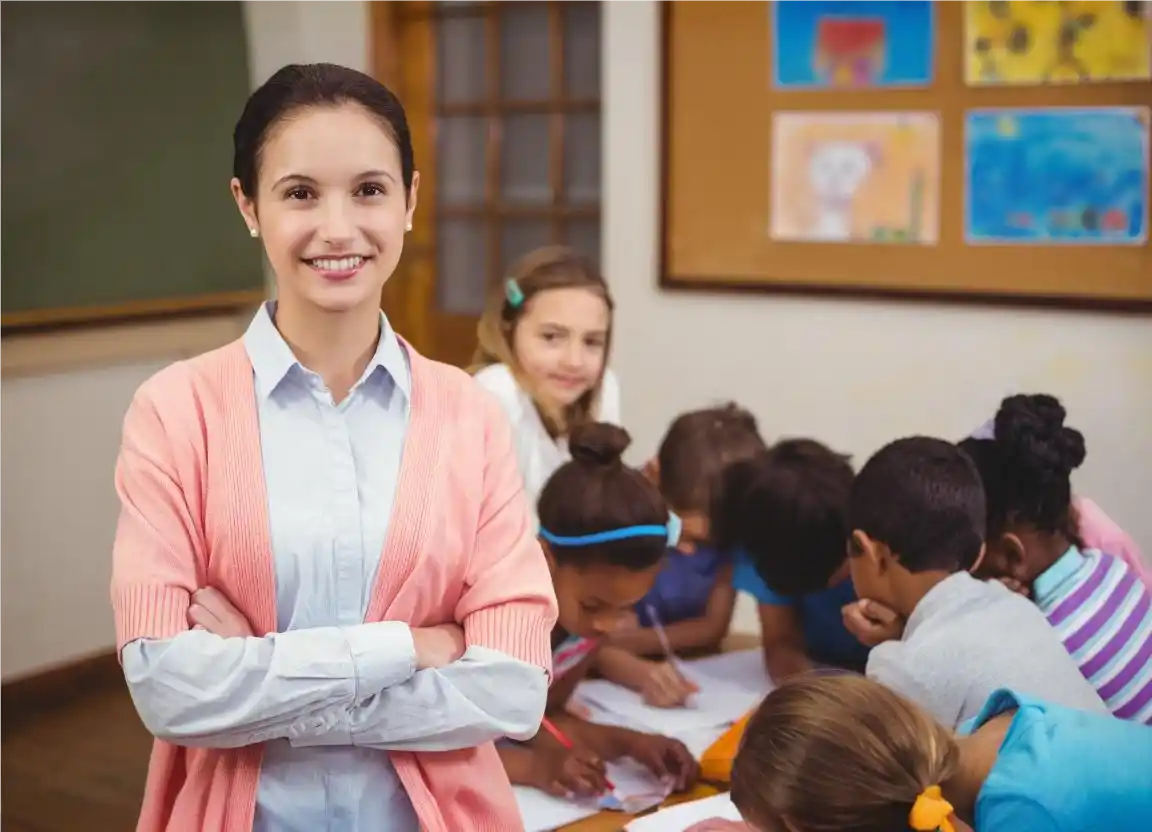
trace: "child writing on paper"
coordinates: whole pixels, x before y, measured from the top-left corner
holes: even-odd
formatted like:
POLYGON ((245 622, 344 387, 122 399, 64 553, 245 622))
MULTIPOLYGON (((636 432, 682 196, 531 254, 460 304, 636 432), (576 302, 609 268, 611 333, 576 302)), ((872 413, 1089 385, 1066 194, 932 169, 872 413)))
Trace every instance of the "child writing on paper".
POLYGON ((995 439, 966 439, 959 445, 974 461, 983 481, 987 512, 987 551, 976 576, 997 579, 1032 599, 1046 616, 1087 678, 1092 683, 1115 716, 1152 724, 1152 594, 1129 564, 1111 554, 1084 545, 1072 505, 1070 475, 1085 459, 1084 435, 1064 424, 1066 412, 1058 400, 1048 395, 1015 395, 1004 400, 995 420, 995 439))
POLYGON ((650 589, 661 567, 666 547, 678 537, 677 524, 656 487, 639 471, 625 466, 620 457, 631 439, 621 427, 593 422, 575 429, 569 441, 571 459, 557 469, 544 486, 539 499, 540 537, 551 573, 559 607, 559 620, 553 634, 553 679, 548 698, 545 728, 527 743, 505 743, 499 752, 512 783, 535 787, 554 795, 598 796, 609 788, 604 763, 629 756, 657 775, 672 777, 678 790, 691 786, 698 775, 698 765, 686 747, 678 740, 619 727, 593 724, 566 712, 569 697, 595 662, 597 652, 620 621, 650 589))
POLYGON ((617 378, 608 366, 613 318, 613 301, 605 280, 589 259, 566 247, 550 246, 531 251, 516 263, 507 279, 491 293, 478 326, 478 344, 471 368, 475 381, 494 395, 511 422, 518 460, 530 504, 535 505, 542 487, 554 471, 569 458, 567 438, 574 429, 590 421, 620 424, 620 393, 617 378))
POLYGON ((1079 711, 1005 689, 993 692, 958 737, 907 698, 857 675, 808 675, 791 680, 769 694, 752 717, 733 769, 731 799, 746 821, 759 832, 829 830, 951 832, 963 822, 982 832, 1114 832, 1152 828, 1152 728, 1126 723, 1109 715, 1079 711))
POLYGON ((680 542, 668 552, 654 586, 635 608, 635 626, 618 628, 599 655, 598 668, 604 677, 642 693, 646 703, 660 708, 683 705, 695 687, 683 678, 665 654, 660 629, 671 652, 717 649, 728 632, 735 602, 730 558, 711 541, 709 516, 712 502, 717 498, 723 470, 733 462, 748 458, 764 448, 754 417, 733 402, 723 406, 690 411, 675 418, 645 472, 656 483, 670 507, 681 519, 680 542))
POLYGON ((725 473, 721 496, 713 516, 713 531, 720 547, 736 552, 733 579, 736 590, 750 594, 758 601, 765 661, 770 676, 777 682, 820 665, 862 671, 869 652, 844 625, 842 607, 856 600, 846 557, 847 524, 846 513, 854 475, 849 459, 812 439, 786 439, 747 460, 732 465, 725 473))
POLYGON ((863 642, 873 645, 865 674, 912 699, 946 726, 955 727, 975 716, 995 690, 1008 687, 1022 695, 1042 696, 1054 704, 1107 714, 1103 701, 1081 673, 1038 608, 999 583, 978 581, 967 570, 978 568, 984 552, 985 498, 979 475, 969 457, 949 441, 927 437, 909 437, 893 441, 876 452, 860 470, 853 485, 848 515, 851 532, 849 564, 855 589, 861 601, 844 609, 845 622, 863 642))

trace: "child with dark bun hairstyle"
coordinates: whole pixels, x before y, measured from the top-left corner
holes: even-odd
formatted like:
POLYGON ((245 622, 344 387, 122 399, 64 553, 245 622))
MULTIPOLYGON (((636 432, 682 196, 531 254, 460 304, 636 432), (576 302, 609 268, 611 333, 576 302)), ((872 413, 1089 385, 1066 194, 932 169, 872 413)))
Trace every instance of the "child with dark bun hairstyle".
POLYGON ((657 488, 642 472, 625 465, 620 458, 631 441, 628 432, 611 424, 594 422, 575 427, 569 439, 570 459, 559 467, 546 482, 538 499, 539 535, 550 569, 559 608, 558 623, 552 634, 553 680, 549 694, 544 729, 526 743, 506 743, 499 752, 512 783, 536 787, 556 796, 592 796, 611 789, 603 762, 630 756, 658 776, 671 778, 679 790, 692 786, 698 774, 698 764, 683 743, 668 737, 588 722, 565 710, 573 690, 595 664, 599 651, 610 635, 652 587, 662 567, 666 548, 677 543, 680 527, 657 488))
POLYGON ((1065 424, 1066 409, 1051 395, 1014 395, 1004 400, 997 415, 992 439, 966 439, 959 445, 975 462, 984 486, 987 509, 987 551, 976 574, 980 577, 997 579, 1029 597, 1041 608, 1084 674, 1116 717, 1152 724, 1152 593, 1126 561, 1085 544, 1079 530, 1072 500, 1070 473, 1083 463, 1086 453, 1083 434, 1065 424))

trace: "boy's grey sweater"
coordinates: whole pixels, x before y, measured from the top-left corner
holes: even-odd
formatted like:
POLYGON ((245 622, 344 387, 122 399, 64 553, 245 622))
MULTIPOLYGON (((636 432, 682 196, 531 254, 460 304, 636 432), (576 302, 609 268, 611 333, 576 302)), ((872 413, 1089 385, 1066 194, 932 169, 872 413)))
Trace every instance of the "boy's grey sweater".
POLYGON ((1032 602, 996 582, 983 582, 962 571, 947 578, 927 593, 909 617, 901 640, 882 643, 870 652, 865 675, 910 698, 935 716, 943 725, 955 728, 978 714, 988 698, 996 689, 1006 688, 1056 704, 1095 712, 1108 713, 1107 707, 1080 670, 1041 611, 1032 602))

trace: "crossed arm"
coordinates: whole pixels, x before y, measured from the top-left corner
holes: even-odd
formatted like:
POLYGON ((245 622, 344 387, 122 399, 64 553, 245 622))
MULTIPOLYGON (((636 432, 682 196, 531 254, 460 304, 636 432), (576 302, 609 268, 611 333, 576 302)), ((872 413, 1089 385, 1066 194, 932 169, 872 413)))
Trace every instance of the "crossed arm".
POLYGON ((255 635, 238 609, 247 632, 222 635, 207 629, 189 629, 193 599, 203 600, 205 543, 196 490, 181 487, 197 475, 181 466, 153 403, 138 396, 127 415, 115 482, 122 505, 115 546, 112 592, 124 675, 143 723, 159 738, 190 746, 231 748, 283 738, 295 745, 354 745, 393 750, 449 750, 470 747, 504 736, 527 739, 537 731, 545 706, 550 671, 548 641, 555 618, 555 600, 547 567, 533 535, 505 422, 489 423, 484 496, 473 555, 455 617, 463 627, 432 628, 434 633, 394 621, 255 635), (445 637, 459 648, 445 649, 445 637))

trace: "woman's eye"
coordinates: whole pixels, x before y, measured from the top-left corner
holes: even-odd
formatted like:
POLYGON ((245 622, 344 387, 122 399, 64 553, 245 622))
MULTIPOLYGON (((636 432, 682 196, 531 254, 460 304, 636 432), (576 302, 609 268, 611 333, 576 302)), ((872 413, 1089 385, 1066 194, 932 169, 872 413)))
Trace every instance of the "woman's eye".
POLYGON ((366 183, 360 187, 360 194, 364 196, 380 196, 385 195, 386 191, 382 186, 375 183, 366 183))
POLYGON ((287 192, 288 199, 299 200, 304 200, 309 198, 310 194, 305 188, 294 188, 287 192))

